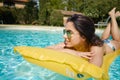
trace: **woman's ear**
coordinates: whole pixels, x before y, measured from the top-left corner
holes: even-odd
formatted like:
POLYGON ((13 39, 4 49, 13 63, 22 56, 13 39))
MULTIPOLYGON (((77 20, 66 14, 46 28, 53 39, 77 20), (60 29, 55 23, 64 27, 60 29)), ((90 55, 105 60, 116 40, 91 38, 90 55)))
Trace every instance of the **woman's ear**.
POLYGON ((86 41, 86 37, 83 35, 81 36, 83 41, 86 41))

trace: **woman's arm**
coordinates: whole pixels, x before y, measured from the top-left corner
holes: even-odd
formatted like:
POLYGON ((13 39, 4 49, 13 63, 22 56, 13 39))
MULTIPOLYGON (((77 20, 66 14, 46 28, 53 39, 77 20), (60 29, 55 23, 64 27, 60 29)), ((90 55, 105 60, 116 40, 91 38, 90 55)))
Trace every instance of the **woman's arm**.
POLYGON ((58 51, 65 52, 69 54, 70 54, 81 57, 88 59, 92 59, 93 55, 94 56, 93 52, 83 52, 77 51, 72 49, 64 48, 64 43, 61 43, 51 46, 46 47, 46 48, 53 49, 58 51))
POLYGON ((93 46, 92 45, 91 50, 93 53, 94 51, 94 56, 92 57, 93 58, 89 60, 89 62, 96 65, 97 66, 101 67, 103 62, 103 59, 104 51, 103 47, 93 46))

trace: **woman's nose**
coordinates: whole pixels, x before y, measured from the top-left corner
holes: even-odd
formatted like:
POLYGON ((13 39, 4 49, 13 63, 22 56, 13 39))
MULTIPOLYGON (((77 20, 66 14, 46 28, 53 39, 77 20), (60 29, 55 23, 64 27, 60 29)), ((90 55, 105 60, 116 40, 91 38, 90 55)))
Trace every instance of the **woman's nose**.
POLYGON ((66 33, 62 36, 66 39, 67 38, 67 34, 66 33))

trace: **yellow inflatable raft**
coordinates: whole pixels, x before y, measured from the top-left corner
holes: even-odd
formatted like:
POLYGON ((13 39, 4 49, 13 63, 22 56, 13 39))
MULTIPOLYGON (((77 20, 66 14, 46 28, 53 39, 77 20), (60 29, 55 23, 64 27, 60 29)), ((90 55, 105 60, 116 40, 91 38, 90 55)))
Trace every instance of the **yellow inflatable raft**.
POLYGON ((67 53, 57 51, 49 49, 42 48, 36 47, 19 46, 18 46, 14 48, 15 52, 17 52, 21 54, 26 60, 30 62, 46 68, 51 70, 68 77, 72 78, 76 80, 87 80, 91 78, 94 78, 96 80, 109 80, 109 76, 108 74, 109 68, 114 59, 120 54, 120 50, 117 51, 111 54, 106 54, 108 55, 104 56, 104 59, 102 68, 100 68, 90 63, 82 58, 75 56, 72 55, 67 53))

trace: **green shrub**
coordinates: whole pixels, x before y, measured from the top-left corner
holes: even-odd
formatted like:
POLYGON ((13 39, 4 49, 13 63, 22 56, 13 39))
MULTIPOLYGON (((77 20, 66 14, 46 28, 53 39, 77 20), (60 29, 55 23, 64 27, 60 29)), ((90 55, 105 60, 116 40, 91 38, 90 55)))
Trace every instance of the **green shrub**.
POLYGON ((12 24, 16 23, 16 18, 17 18, 15 14, 16 12, 15 8, 9 8, 1 7, 0 10, 0 18, 3 22, 5 24, 12 24))
POLYGON ((57 26, 63 26, 63 16, 61 12, 62 11, 57 10, 53 10, 51 13, 50 20, 50 25, 57 26))
POLYGON ((118 17, 117 20, 118 25, 120 28, 120 17, 118 17))

